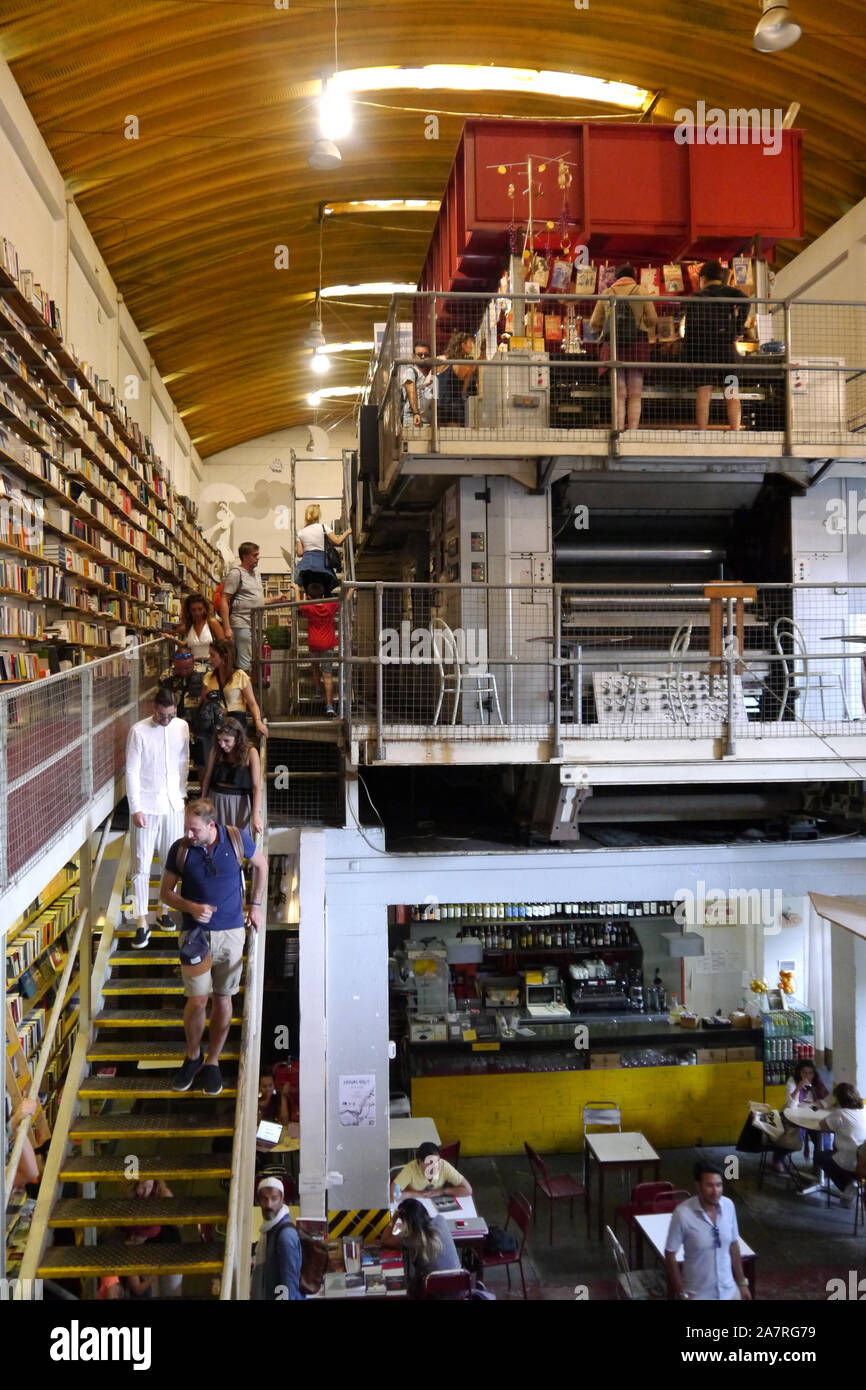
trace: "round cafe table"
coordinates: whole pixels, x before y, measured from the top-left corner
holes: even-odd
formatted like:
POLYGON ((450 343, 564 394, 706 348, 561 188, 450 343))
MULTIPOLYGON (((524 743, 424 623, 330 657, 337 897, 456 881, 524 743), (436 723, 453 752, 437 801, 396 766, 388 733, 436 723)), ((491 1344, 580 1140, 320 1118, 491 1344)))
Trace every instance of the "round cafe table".
POLYGON ((785 1118, 795 1125, 799 1127, 817 1131, 820 1127, 821 1120, 826 1117, 829 1112, 822 1107, 817 1108, 807 1105, 789 1105, 783 1112, 785 1118))

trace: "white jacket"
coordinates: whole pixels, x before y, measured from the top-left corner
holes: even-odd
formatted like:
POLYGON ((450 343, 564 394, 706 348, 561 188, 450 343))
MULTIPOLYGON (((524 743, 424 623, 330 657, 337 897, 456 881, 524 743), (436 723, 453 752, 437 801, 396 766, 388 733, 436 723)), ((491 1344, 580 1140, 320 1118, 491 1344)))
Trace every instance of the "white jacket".
POLYGON ((162 815, 183 809, 186 797, 189 761, 189 727, 185 720, 175 717, 167 726, 158 725, 150 718, 139 721, 129 730, 126 752, 126 790, 131 815, 138 813, 162 815))

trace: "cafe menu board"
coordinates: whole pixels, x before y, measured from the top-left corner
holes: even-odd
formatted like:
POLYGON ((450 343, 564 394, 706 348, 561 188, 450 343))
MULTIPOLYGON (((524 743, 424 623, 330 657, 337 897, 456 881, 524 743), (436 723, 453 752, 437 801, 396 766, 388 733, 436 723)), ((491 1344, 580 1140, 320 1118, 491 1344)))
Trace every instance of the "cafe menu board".
POLYGON ((344 1127, 374 1127, 376 1122, 376 1074, 341 1075, 339 1077, 339 1124, 344 1127))

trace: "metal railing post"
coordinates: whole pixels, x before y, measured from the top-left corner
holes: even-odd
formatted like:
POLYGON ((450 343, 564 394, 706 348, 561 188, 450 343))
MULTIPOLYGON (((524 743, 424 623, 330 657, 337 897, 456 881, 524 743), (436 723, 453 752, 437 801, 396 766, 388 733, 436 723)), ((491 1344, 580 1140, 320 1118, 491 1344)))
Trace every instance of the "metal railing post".
POLYGON ((376 667, 376 755, 377 761, 384 761, 383 722, 383 667, 381 658, 382 648, 383 614, 383 584, 380 580, 376 585, 375 647, 374 660, 376 667))
POLYGON ((616 298, 612 297, 609 315, 607 321, 609 327, 610 361, 611 433, 611 450, 614 454, 619 452, 619 446, 617 437, 619 428, 618 421, 618 396, 617 392, 618 378, 618 368, 617 363, 618 349, 615 310, 616 298))
MULTIPOLYGON (((436 368, 433 364, 431 368, 434 377, 432 399, 431 432, 431 453, 437 453, 439 449, 438 397, 436 368)), ((436 300, 435 295, 431 295, 429 301, 429 330, 431 363, 438 356, 436 326, 436 300)))
POLYGON ((734 694, 734 681, 739 661, 738 640, 735 622, 735 600, 729 597, 726 601, 726 622, 728 654, 727 659, 727 724, 724 756, 731 757, 735 755, 736 747, 734 732, 735 705, 734 694))
POLYGON ((0 696, 0 888, 6 887, 8 878, 9 820, 7 795, 8 777, 8 760, 7 762, 9 704, 7 699, 0 696))
POLYGON ((785 352, 784 374, 785 404, 784 447, 787 455, 791 457, 793 450, 793 404, 791 371, 792 345, 791 314, 791 305, 789 300, 785 299, 782 304, 783 312, 785 352))
POLYGON ((89 803, 93 795, 93 669, 85 669, 82 673, 81 697, 82 701, 82 726, 83 738, 81 748, 81 773, 82 793, 85 803, 89 803))
POLYGON ((553 756, 558 759, 562 757, 561 699, 562 695, 561 638, 562 616, 562 584, 555 584, 553 597, 554 603, 554 634, 552 659, 554 686, 554 705, 553 756))

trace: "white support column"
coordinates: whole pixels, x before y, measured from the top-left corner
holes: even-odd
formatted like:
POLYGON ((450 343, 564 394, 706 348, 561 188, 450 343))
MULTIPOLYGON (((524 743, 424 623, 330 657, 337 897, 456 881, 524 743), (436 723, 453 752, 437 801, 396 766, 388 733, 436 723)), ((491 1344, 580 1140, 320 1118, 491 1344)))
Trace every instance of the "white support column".
POLYGON ((854 1083, 861 1091, 866 1084, 866 1034, 856 1024, 866 1016, 866 941, 833 922, 831 930, 832 940, 833 1077, 835 1082, 844 1081, 854 1083))
POLYGON ((300 834, 299 879, 300 1077, 300 1099, 301 1127, 299 1196, 301 1217, 323 1220, 327 1214, 326 1191, 326 1097, 327 1051, 326 986, 325 834, 322 830, 304 830, 300 834))

